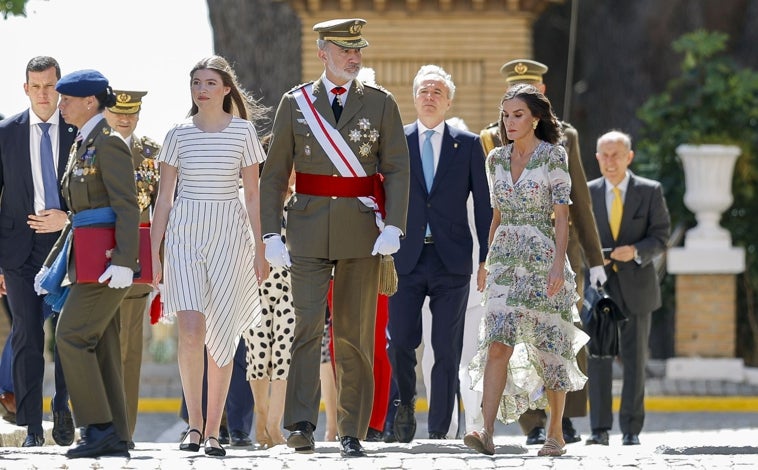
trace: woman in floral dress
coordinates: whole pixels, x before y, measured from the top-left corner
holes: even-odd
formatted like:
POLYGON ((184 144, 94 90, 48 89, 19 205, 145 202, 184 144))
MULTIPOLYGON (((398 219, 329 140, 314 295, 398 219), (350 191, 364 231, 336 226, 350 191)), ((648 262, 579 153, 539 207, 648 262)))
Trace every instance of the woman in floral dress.
POLYGON ((494 211, 490 234, 490 248, 486 264, 488 272, 484 297, 485 313, 481 323, 479 352, 470 365, 473 387, 483 392, 482 405, 484 429, 466 434, 464 441, 468 447, 489 455, 494 453, 493 435, 495 417, 507 423, 514 421, 529 408, 544 408, 549 404, 550 414, 546 443, 537 455, 562 455, 565 451, 561 425, 566 392, 580 389, 587 380, 576 364, 576 353, 587 341, 587 335, 573 325, 578 319, 574 275, 566 258, 570 184, 566 152, 560 144, 560 126, 546 97, 531 85, 518 85, 508 90, 501 101, 500 136, 505 145, 494 149, 488 156, 486 168, 494 211))

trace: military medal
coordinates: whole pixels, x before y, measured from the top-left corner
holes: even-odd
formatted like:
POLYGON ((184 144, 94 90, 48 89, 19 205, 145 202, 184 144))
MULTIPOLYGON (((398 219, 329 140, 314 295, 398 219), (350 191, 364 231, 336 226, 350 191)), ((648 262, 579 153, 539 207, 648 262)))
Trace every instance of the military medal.
POLYGON ((306 156, 310 156, 311 154, 311 149, 309 145, 306 145, 304 148, 304 153, 306 156))

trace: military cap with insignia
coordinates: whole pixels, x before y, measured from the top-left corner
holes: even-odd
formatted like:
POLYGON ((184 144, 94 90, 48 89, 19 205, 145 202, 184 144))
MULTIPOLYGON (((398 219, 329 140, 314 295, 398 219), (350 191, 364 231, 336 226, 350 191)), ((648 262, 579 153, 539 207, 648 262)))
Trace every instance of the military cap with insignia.
POLYGON ((86 69, 69 73, 58 80, 55 88, 60 94, 77 97, 84 97, 98 95, 108 88, 109 83, 106 77, 96 70, 86 69))
POLYGON ((370 44, 363 38, 361 34, 362 27, 366 24, 366 20, 358 18, 351 19, 335 19, 319 23, 313 26, 313 30, 319 33, 319 39, 331 42, 343 48, 356 49, 364 48, 370 44))
POLYGON ((136 114, 141 110, 142 98, 149 92, 143 91, 132 91, 114 90, 114 94, 116 95, 116 104, 108 109, 112 112, 118 114, 136 114))
POLYGON ((547 66, 539 62, 526 59, 518 59, 507 62, 501 67, 500 71, 505 77, 507 83, 510 83, 518 81, 535 82, 542 82, 543 76, 548 70, 547 66))

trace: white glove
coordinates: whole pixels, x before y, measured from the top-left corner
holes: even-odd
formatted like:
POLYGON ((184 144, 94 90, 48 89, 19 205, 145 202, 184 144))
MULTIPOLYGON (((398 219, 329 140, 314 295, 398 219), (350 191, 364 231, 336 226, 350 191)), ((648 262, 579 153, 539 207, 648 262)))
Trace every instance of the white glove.
POLYGON ((276 235, 277 236, 270 236, 264 240, 265 246, 265 257, 272 267, 291 267, 291 261, 290 256, 286 247, 280 236, 276 235))
POLYGON ((35 275, 34 282, 34 289, 37 294, 41 296, 46 294, 49 292, 45 290, 47 289, 42 288, 41 284, 43 276, 49 271, 49 267, 45 266, 42 266, 39 272, 35 275))
POLYGON ((372 257, 378 253, 382 255, 391 255, 398 251, 400 247, 400 240, 399 240, 401 233, 400 229, 394 226, 387 225, 377 238, 373 248, 372 257))
POLYGON ((590 268, 590 284, 593 288, 597 290, 599 285, 604 285, 607 280, 607 276, 605 270, 603 266, 596 266, 590 268))
POLYGON ((107 287, 114 288, 126 288, 131 286, 133 282, 134 271, 130 268, 116 265, 110 265, 98 279, 98 283, 103 283, 110 279, 107 287))

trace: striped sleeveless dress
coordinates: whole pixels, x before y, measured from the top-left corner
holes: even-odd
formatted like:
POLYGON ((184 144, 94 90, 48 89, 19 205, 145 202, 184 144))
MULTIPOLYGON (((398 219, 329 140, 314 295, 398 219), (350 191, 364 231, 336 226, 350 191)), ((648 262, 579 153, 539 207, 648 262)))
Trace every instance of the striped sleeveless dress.
POLYGON ((234 116, 228 127, 219 132, 204 132, 194 125, 191 118, 175 126, 168 133, 157 160, 177 168, 178 182, 175 201, 169 215, 164 248, 164 309, 170 315, 186 310, 195 310, 204 314, 206 325, 206 347, 217 364, 222 367, 232 361, 241 334, 259 321, 261 309, 254 269, 254 239, 246 211, 238 196, 240 169, 261 162, 266 158, 252 123, 234 116))

